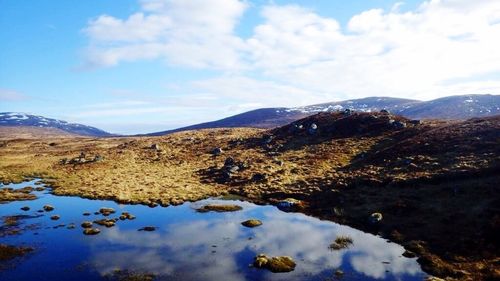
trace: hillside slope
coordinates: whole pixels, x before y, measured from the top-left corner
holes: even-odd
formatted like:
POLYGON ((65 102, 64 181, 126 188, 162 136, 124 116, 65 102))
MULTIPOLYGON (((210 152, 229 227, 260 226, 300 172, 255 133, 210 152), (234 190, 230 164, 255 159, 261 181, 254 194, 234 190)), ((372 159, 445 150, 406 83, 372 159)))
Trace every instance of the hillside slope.
POLYGON ((7 112, 0 112, 0 126, 19 127, 26 126, 31 127, 48 128, 52 128, 61 130, 71 134, 79 135, 84 136, 93 136, 98 137, 111 136, 111 134, 107 132, 94 127, 84 125, 75 123, 69 123, 65 121, 33 115, 23 113, 7 112))
POLYGON ((474 117, 494 116, 500 114, 500 95, 467 95, 465 96, 452 96, 429 101, 421 101, 415 100, 384 97, 373 97, 299 107, 291 108, 271 108, 259 109, 232 116, 219 120, 189 126, 176 129, 153 133, 145 135, 156 136, 163 135, 175 132, 197 129, 233 127, 274 128, 320 112, 334 112, 348 109, 361 112, 377 112, 384 109, 396 114, 402 115, 409 118, 426 119, 466 119, 474 117))

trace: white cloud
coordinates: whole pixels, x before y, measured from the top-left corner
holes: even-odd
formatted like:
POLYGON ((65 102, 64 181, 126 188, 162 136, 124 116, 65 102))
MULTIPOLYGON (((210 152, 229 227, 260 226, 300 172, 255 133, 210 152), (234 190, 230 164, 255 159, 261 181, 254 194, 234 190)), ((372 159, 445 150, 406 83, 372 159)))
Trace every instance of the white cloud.
POLYGON ((260 8, 263 22, 255 27, 252 35, 247 40, 235 34, 235 28, 248 6, 246 2, 235 0, 182 1, 178 0, 141 1, 141 10, 124 20, 104 15, 91 21, 85 30, 89 38, 89 62, 94 65, 111 66, 121 62, 148 59, 164 59, 169 63, 188 67, 217 69, 225 72, 221 77, 193 82, 189 92, 196 94, 208 92, 212 95, 237 99, 244 104, 272 106, 302 104, 378 95, 413 98, 430 99, 452 94, 489 93, 500 94, 498 80, 484 81, 480 77, 500 71, 500 2, 495 0, 433 0, 424 2, 413 11, 401 12, 399 3, 389 11, 374 9, 354 15, 343 29, 334 18, 323 17, 312 11, 296 5, 270 5, 260 8), (236 71, 236 76, 227 76, 227 71, 236 71), (260 73, 258 78, 250 78, 251 74, 260 73))
POLYGON ((141 11, 130 16, 124 20, 107 15, 102 15, 90 21, 83 31, 90 39, 90 44, 86 53, 88 66, 113 66, 122 61, 132 61, 146 59, 165 59, 170 63, 199 68, 207 67, 216 68, 235 68, 239 67, 238 55, 239 49, 243 47, 242 40, 233 34, 234 29, 247 6, 244 2, 236 0, 150 0, 141 2, 141 11))

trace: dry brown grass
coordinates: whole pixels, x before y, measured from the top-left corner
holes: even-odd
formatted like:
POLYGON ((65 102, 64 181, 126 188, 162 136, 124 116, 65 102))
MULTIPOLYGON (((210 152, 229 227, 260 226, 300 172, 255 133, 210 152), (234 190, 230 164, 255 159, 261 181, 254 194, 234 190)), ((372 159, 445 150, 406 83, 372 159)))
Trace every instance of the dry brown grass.
MULTIPOLYGON (((471 265, 483 263, 492 268, 499 268, 493 261, 499 255, 498 246, 490 236, 498 230, 498 181, 500 157, 500 117, 459 123, 430 122, 400 130, 375 131, 381 123, 365 124, 364 114, 354 116, 353 124, 359 124, 361 131, 344 120, 340 124, 335 121, 336 116, 321 115, 314 120, 322 131, 317 135, 287 135, 287 130, 266 131, 257 129, 217 129, 185 132, 159 137, 12 139, 0 141, 0 182, 22 181, 25 176, 41 177, 53 186, 56 194, 115 200, 126 203, 173 205, 219 195, 236 194, 258 201, 274 202, 287 198, 301 199, 307 203, 307 212, 389 237, 391 233, 398 233, 397 241, 426 240, 425 250, 438 256, 454 268, 467 271, 479 279, 485 276, 471 265), (77 157, 83 150, 89 159, 98 154, 104 157, 103 161, 80 164, 59 164, 60 159, 77 157), (224 162, 228 156, 245 166, 228 179, 224 177, 224 162), (368 215, 379 210, 385 219, 376 227, 367 224, 368 215), (277 136, 270 144, 263 145, 263 135, 272 133, 277 136), (214 147, 221 147, 225 153, 216 157, 209 153, 214 147), (150 148, 158 143, 160 150, 150 148), (257 173, 259 180, 252 180, 257 173)), ((300 122, 312 122, 308 119, 300 122)))

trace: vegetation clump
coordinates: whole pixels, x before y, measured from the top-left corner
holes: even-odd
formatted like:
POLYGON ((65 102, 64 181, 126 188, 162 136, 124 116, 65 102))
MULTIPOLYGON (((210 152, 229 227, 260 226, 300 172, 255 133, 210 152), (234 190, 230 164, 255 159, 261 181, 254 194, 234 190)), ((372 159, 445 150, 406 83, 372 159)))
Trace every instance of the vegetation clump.
POLYGON ((349 247, 353 242, 352 238, 351 238, 347 236, 338 236, 333 243, 330 244, 329 247, 332 250, 339 250, 344 249, 349 247))
POLYGON ((260 220, 254 219, 251 219, 247 220, 241 223, 243 226, 248 227, 256 227, 262 225, 262 222, 260 220))
POLYGON ((241 206, 233 204, 208 204, 210 205, 205 205, 201 207, 196 209, 199 212, 203 212, 201 213, 213 211, 216 212, 229 212, 238 211, 243 209, 241 206))
POLYGON ((254 259, 253 265, 257 268, 264 268, 276 273, 281 272, 289 272, 294 270, 296 266, 295 262, 290 256, 269 257, 263 254, 258 254, 254 259))

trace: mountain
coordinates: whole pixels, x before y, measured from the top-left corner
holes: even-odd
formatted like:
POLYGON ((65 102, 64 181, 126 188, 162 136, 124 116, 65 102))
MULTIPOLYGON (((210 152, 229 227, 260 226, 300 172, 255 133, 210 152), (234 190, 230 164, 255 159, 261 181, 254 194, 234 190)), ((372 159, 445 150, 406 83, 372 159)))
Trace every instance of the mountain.
POLYGON ((409 118, 422 119, 467 119, 473 117, 478 117, 491 116, 500 114, 500 95, 467 95, 463 96, 452 96, 428 101, 424 101, 385 97, 372 97, 298 107, 290 108, 269 108, 257 109, 215 121, 197 124, 172 130, 146 134, 152 136, 163 135, 174 132, 208 128, 239 127, 270 128, 278 127, 305 117, 321 112, 333 112, 348 109, 364 112, 373 112, 385 109, 395 114, 402 115, 409 118))
POLYGON ((48 128, 58 129, 68 133, 77 135, 98 137, 111 136, 111 134, 107 132, 94 127, 84 125, 75 123, 69 123, 65 121, 27 114, 23 113, 7 112, 2 112, 0 115, 0 126, 19 127, 25 126, 29 127, 48 128))

